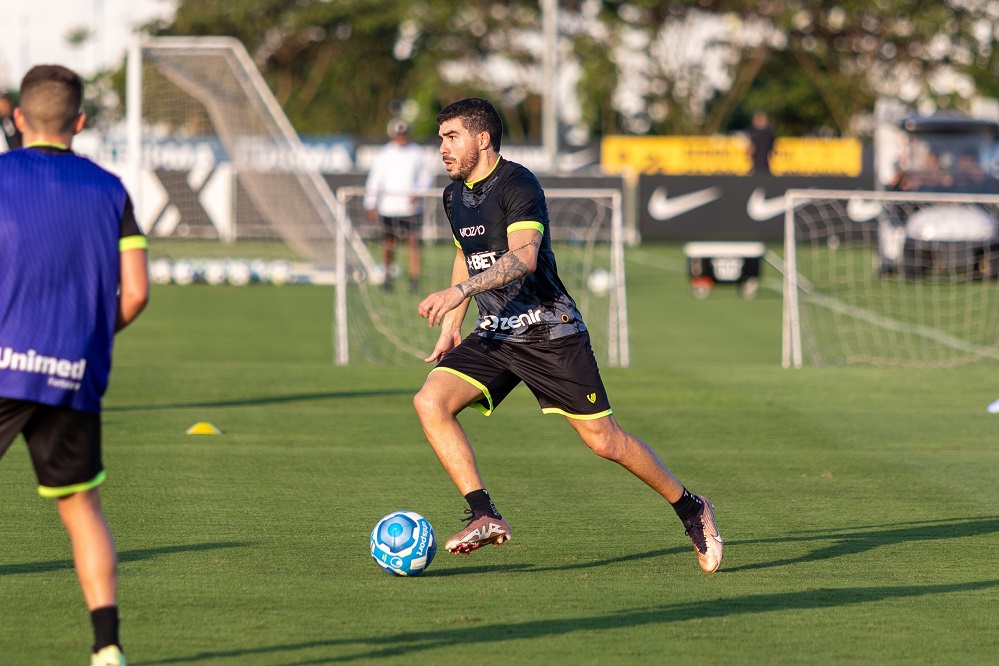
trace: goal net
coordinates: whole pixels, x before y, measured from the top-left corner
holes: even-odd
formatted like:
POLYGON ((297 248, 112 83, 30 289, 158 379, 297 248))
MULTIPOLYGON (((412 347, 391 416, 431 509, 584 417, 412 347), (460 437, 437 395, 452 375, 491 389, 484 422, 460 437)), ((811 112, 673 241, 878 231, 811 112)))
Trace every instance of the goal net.
POLYGON ((999 195, 922 194, 846 191, 792 190, 786 192, 783 357, 783 367, 801 367, 805 362, 817 366, 857 364, 925 368, 949 368, 999 357, 999 195))
MULTIPOLYGON (((244 284, 248 281, 303 281, 336 286, 333 329, 334 360, 339 364, 420 362, 432 351, 440 329, 430 329, 416 313, 416 305, 425 294, 449 284, 455 249, 442 205, 440 189, 425 192, 424 220, 419 233, 420 291, 411 293, 406 275, 409 247, 399 241, 396 260, 386 267, 381 223, 368 221, 363 208, 363 189, 346 187, 333 192, 320 172, 324 157, 304 146, 239 40, 224 37, 155 37, 135 41, 130 52, 127 81, 129 182, 140 220, 150 240, 151 270, 154 281, 244 284)), ((628 365, 627 315, 624 282, 621 194, 617 189, 547 191, 559 273, 584 314, 599 361, 612 366, 628 365)))
MULTIPOLYGON (((156 37, 137 40, 131 49, 127 83, 128 153, 135 154, 129 174, 139 217, 149 237, 152 257, 237 255, 332 265, 337 222, 335 197, 320 172, 315 155, 307 151, 240 41, 226 37, 156 37)), ((347 242, 357 242, 356 234, 346 233, 347 242)))
MULTIPOLYGON (((417 305, 426 294, 449 286, 456 250, 439 189, 424 193, 423 220, 414 234, 418 240, 419 289, 410 289, 410 247, 397 241, 392 264, 386 266, 381 222, 368 222, 363 207, 364 188, 341 188, 336 191, 341 213, 348 222, 339 229, 355 229, 365 245, 365 255, 375 258, 374 270, 369 270, 363 258, 353 255, 354 245, 339 242, 338 296, 336 310, 337 362, 401 363, 421 361, 432 352, 441 329, 428 326, 417 314, 417 305)), ((626 294, 624 274, 621 193, 614 189, 548 189, 546 194, 551 224, 552 242, 561 278, 583 314, 591 336, 594 352, 602 365, 627 366, 629 361, 626 294)), ((463 332, 467 333, 476 314, 474 300, 466 316, 463 332)))

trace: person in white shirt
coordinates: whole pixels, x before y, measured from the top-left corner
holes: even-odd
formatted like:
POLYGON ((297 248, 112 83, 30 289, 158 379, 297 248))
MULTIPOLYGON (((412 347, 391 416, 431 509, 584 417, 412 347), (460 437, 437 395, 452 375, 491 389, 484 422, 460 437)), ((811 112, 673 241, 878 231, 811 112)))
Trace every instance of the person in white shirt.
POLYGON ((372 164, 365 186, 364 206, 369 220, 374 221, 381 217, 384 233, 383 261, 385 270, 384 291, 391 291, 393 286, 391 270, 394 259, 397 239, 407 241, 409 286, 412 293, 420 293, 421 263, 419 241, 423 208, 422 192, 434 185, 423 147, 410 141, 408 124, 404 120, 396 119, 389 123, 388 132, 391 139, 379 152, 372 164))

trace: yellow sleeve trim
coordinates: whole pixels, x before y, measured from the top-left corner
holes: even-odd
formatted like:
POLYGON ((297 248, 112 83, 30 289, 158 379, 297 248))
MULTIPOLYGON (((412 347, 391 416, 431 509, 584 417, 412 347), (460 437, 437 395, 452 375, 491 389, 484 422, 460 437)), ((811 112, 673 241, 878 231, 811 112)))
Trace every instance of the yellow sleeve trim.
POLYGON ((461 246, 457 238, 453 236, 453 240, 456 247, 460 248, 461 246))
POLYGON ((135 236, 129 236, 120 239, 120 252, 138 249, 148 249, 148 239, 144 236, 139 235, 135 236))
POLYGON ((106 473, 103 469, 94 478, 89 481, 64 487, 54 487, 38 486, 38 494, 44 498, 60 498, 91 489, 101 484, 106 479, 106 473))
POLYGON ((535 230, 543 234, 544 230, 542 223, 535 221, 520 221, 512 224, 507 227, 507 231, 508 235, 516 231, 525 230, 535 230))

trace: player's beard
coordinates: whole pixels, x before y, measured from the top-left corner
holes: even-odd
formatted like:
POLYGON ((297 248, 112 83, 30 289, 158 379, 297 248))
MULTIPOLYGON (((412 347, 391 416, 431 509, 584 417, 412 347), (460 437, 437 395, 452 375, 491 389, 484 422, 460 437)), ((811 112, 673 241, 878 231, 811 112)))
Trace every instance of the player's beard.
POLYGON ((480 156, 479 151, 473 151, 460 156, 455 159, 455 167, 449 172, 449 176, 452 181, 466 181, 477 166, 480 156))

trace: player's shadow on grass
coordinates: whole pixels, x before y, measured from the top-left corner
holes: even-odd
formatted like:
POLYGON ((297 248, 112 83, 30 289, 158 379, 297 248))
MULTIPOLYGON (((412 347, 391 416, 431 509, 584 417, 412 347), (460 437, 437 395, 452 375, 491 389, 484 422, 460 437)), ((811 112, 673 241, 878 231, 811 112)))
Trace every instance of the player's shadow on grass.
POLYGON ((645 560, 653 560, 668 555, 674 555, 680 553, 689 553, 693 559, 693 549, 687 545, 663 549, 659 549, 609 558, 568 563, 559 565, 539 566, 527 563, 519 564, 506 564, 463 566, 459 568, 449 569, 430 569, 420 575, 426 578, 501 572, 533 572, 564 571, 599 568, 622 563, 645 560))
MULTIPOLYGON (((239 548, 254 545, 248 542, 229 541, 231 542, 215 542, 168 546, 144 549, 135 549, 118 552, 118 559, 120 564, 140 561, 166 555, 233 548, 239 548)), ((0 564, 0 576, 23 574, 47 573, 65 570, 72 570, 74 566, 72 559, 50 560, 51 561, 7 564, 0 564)))
POLYGON ((736 549, 741 544, 778 544, 790 542, 832 542, 824 547, 799 556, 723 568, 727 572, 747 571, 799 564, 865 553, 880 547, 912 542, 944 540, 965 537, 973 537, 999 533, 999 517, 983 517, 971 519, 946 519, 934 521, 921 521, 883 525, 874 525, 857 528, 830 529, 808 533, 803 536, 791 536, 730 542, 725 544, 736 549))
POLYGON ((178 403, 136 405, 104 406, 103 413, 141 411, 151 411, 173 409, 196 408, 218 408, 256 406, 325 400, 363 398, 407 395, 411 397, 414 393, 414 389, 393 389, 391 390, 342 391, 306 393, 225 400, 217 401, 201 401, 178 403))
MULTIPOLYGON (((733 551, 742 545, 759 544, 782 544, 792 542, 833 542, 827 546, 796 557, 777 560, 722 567, 721 573, 739 572, 799 564, 845 556, 856 555, 881 547, 910 542, 933 541, 955 538, 981 536, 999 532, 999 517, 984 517, 971 519, 950 519, 868 526, 807 532, 803 535, 758 539, 730 540, 725 543, 733 551)), ((644 560, 652 560, 669 555, 692 553, 689 544, 603 559, 545 566, 538 566, 526 563, 512 564, 479 565, 452 569, 432 569, 423 574, 424 577, 443 577, 502 572, 526 572, 561 571, 599 568, 621 563, 644 560)))
POLYGON ((160 666, 272 654, 289 656, 288 664, 311 665, 354 662, 414 655, 431 650, 459 647, 467 654, 501 654, 503 642, 539 639, 592 632, 786 611, 804 611, 954 593, 970 593, 999 587, 999 579, 973 582, 935 585, 856 587, 761 594, 617 611, 596 616, 555 618, 545 617, 505 623, 464 623, 421 631, 364 637, 320 640, 231 650, 217 650, 154 660, 129 662, 136 666, 160 666), (328 648, 326 656, 320 654, 324 648, 328 648))

